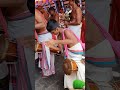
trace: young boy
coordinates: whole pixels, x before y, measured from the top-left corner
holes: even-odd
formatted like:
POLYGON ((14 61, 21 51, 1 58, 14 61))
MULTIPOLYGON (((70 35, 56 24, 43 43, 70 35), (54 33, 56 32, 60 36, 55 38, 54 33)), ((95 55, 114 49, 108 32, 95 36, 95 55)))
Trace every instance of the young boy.
POLYGON ((82 45, 77 38, 74 33, 66 28, 67 29, 64 29, 60 28, 58 22, 54 20, 49 20, 47 24, 47 30, 53 34, 58 35, 56 36, 60 37, 60 40, 51 40, 46 42, 46 45, 49 47, 54 46, 56 44, 60 44, 67 45, 66 50, 65 48, 66 52, 64 53, 68 52, 67 58, 70 59, 74 60, 76 63, 78 67, 78 71, 76 72, 74 72, 70 75, 65 75, 64 78, 64 88, 68 88, 70 90, 74 90, 73 87, 73 81, 77 79, 80 80, 85 81, 85 66, 82 59, 83 51, 82 45))

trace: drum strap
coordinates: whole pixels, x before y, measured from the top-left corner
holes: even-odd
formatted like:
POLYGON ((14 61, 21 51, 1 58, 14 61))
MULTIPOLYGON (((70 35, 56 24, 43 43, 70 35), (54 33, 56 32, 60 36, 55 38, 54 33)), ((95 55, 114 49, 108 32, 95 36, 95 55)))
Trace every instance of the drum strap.
MULTIPOLYGON (((85 49, 85 43, 84 45, 80 39, 78 39, 78 38, 72 31, 67 28, 65 28, 64 30, 63 28, 62 36, 64 41, 65 37, 64 32, 66 30, 68 30, 74 34, 74 35, 81 44, 84 51, 85 49)), ((64 45, 66 58, 68 57, 68 50, 67 45, 64 45)))
POLYGON ((5 58, 7 50, 8 50, 9 43, 6 39, 5 42, 5 48, 2 53, 1 59, 5 58))
MULTIPOLYGON (((64 45, 65 51, 65 58, 69 57, 68 56, 68 51, 67 44, 64 45)), ((64 32, 65 28, 62 33, 63 41, 65 38, 64 32)))

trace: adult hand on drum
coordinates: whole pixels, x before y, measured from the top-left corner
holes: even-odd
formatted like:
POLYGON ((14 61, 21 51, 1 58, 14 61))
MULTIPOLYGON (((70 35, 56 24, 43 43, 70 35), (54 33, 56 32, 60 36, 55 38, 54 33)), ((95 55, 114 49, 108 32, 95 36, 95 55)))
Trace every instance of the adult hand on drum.
POLYGON ((55 40, 49 40, 51 41, 47 41, 45 42, 46 46, 50 48, 51 52, 58 53, 60 52, 60 48, 59 48, 55 46, 56 42, 55 44, 55 40))
POLYGON ((57 43, 54 42, 56 41, 52 39, 50 40, 45 42, 45 43, 48 47, 53 46, 57 43))

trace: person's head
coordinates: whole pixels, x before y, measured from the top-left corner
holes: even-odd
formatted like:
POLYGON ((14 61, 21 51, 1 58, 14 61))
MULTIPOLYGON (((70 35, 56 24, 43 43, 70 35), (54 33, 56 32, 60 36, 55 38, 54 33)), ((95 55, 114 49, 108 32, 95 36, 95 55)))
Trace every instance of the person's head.
POLYGON ((69 0, 69 4, 72 6, 74 6, 78 4, 79 2, 79 0, 69 0))
POLYGON ((54 15, 55 13, 55 9, 52 7, 50 7, 48 11, 51 15, 54 15))
POLYGON ((59 24, 56 20, 52 19, 50 20, 49 20, 47 24, 47 28, 48 32, 52 33, 53 34, 58 35, 59 33, 59 24))

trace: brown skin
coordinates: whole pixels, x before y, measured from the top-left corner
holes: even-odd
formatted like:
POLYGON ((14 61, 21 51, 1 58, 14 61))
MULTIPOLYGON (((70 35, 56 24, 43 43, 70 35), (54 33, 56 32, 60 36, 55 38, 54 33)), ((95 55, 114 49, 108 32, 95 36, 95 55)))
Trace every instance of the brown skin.
POLYGON ((37 33, 41 33, 45 31, 46 31, 46 25, 44 19, 43 18, 45 17, 41 17, 42 13, 37 9, 35 9, 35 28, 37 33))
POLYGON ((47 13, 48 12, 44 10, 42 6, 41 6, 37 8, 39 11, 40 9, 40 11, 44 16, 47 21, 49 18, 49 14, 47 13))
POLYGON ((54 15, 48 19, 53 19, 57 21, 58 23, 59 21, 59 14, 54 11, 50 11, 50 15, 54 15))
POLYGON ((74 1, 70 0, 69 3, 71 5, 72 9, 72 14, 71 14, 73 19, 69 22, 65 22, 66 25, 80 25, 82 18, 82 12, 80 8, 76 5, 74 1))

